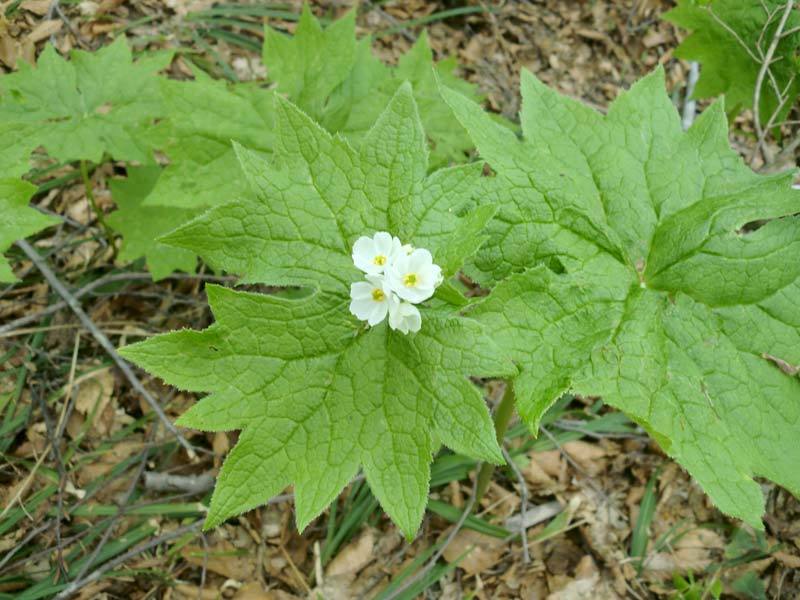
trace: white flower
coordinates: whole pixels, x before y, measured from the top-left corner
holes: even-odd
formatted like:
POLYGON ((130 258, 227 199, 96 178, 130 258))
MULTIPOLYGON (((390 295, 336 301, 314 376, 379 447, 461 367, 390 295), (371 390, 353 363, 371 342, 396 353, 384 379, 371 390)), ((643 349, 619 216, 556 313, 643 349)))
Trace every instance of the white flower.
POLYGON ((419 310, 413 305, 407 302, 399 302, 390 307, 389 314, 389 324, 392 329, 398 330, 404 334, 420 331, 421 325, 421 316, 419 310))
POLYGON ((436 288, 442 281, 442 275, 441 268, 433 262, 432 254, 427 250, 417 248, 409 254, 400 254, 390 266, 387 273, 387 279, 391 289, 402 299, 415 304, 426 300, 434 294, 436 288))
POLYGON ((355 243, 353 247, 352 257, 356 267, 369 275, 378 275, 384 272, 385 268, 401 253, 401 243, 399 239, 386 232, 377 232, 372 238, 365 236, 360 237, 355 243))
POLYGON ((375 326, 384 320, 392 307, 400 302, 391 291, 382 277, 367 276, 365 281, 351 284, 351 294, 350 312, 360 320, 367 321, 369 325, 375 326))
POLYGON ((413 245, 409 244, 406 244, 402 245, 401 250, 407 255, 411 254, 414 250, 415 249, 413 245))

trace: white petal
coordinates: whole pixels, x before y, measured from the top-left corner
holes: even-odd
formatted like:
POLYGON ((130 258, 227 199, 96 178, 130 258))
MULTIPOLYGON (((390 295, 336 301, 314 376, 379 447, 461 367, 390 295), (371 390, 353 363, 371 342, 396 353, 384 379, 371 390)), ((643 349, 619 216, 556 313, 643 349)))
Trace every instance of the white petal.
POLYGON ((421 315, 416 307, 408 303, 403 302, 390 310, 389 315, 389 323, 391 328, 399 331, 405 334, 419 331, 421 327, 421 315))
POLYGON ((365 321, 369 319, 376 303, 371 298, 367 299, 352 299, 349 308, 350 312, 360 320, 365 321))
POLYGON ((409 266, 411 270, 415 272, 419 271, 433 263, 433 259, 431 254, 427 249, 421 248, 416 248, 409 256, 409 266))
POLYGON ((352 257, 356 267, 364 272, 372 274, 381 273, 382 267, 374 264, 373 260, 377 253, 375 248, 375 244, 372 238, 362 236, 356 242, 353 247, 352 257))
POLYGON ((352 299, 371 299, 372 290, 376 287, 371 283, 365 282, 358 282, 351 284, 351 288, 350 295, 352 299))
POLYGON ((369 326, 375 326, 384 320, 388 314, 390 305, 388 301, 384 301, 382 302, 373 302, 371 311, 367 319, 369 326))
POLYGON ((373 238, 376 254, 382 254, 388 257, 392 254, 393 244, 393 237, 387 232, 377 232, 373 238))

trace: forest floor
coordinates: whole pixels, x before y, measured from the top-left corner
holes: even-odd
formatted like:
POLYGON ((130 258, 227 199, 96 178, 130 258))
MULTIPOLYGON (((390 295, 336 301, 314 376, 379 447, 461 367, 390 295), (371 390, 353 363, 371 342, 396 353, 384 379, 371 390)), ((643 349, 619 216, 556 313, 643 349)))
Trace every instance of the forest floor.
MULTIPOLYGON (((237 434, 183 432, 200 451, 191 457, 160 424, 147 403, 34 265, 15 252, 21 283, 0 289, 0 325, 28 316, 28 323, 0 334, 0 449, 3 453, 0 488, 0 598, 52 597, 70 579, 77 598, 288 600, 298 598, 483 598, 712 598, 719 592, 738 598, 800 598, 800 503, 784 490, 765 481, 766 531, 758 533, 718 513, 697 485, 634 424, 594 399, 566 398, 550 411, 536 440, 520 424, 512 425, 506 442, 516 467, 499 469, 481 504, 455 535, 450 534, 473 490, 474 461, 447 454, 434 463, 431 502, 418 537, 408 544, 383 513, 363 481, 357 481, 300 536, 294 525, 291 489, 268 504, 203 535, 199 531, 214 476, 237 434), (446 543, 441 559, 432 565, 427 560, 446 543), (518 533, 523 515, 526 521, 526 545, 518 533)), ((407 50, 425 25, 437 57, 456 56, 463 76, 480 86, 489 108, 514 120, 519 107, 519 69, 528 68, 549 85, 602 111, 626 87, 661 63, 677 106, 683 108, 689 66, 671 57, 679 33, 659 16, 674 4, 666 0, 554 0, 456 3, 412 0, 363 3, 358 16, 359 35, 375 35, 374 51, 390 63, 407 50)), ((177 275, 153 284, 140 265, 120 265, 96 220, 76 169, 66 168, 41 181, 36 203, 65 216, 65 226, 36 238, 54 274, 78 299, 94 325, 119 348, 130 338, 182 327, 203 328, 212 322, 203 289, 212 274, 177 275)), ((73 47, 96 49, 123 33, 136 48, 186 46, 206 55, 212 70, 232 71, 240 81, 264 76, 259 53, 261 17, 242 16, 244 27, 216 22, 206 13, 217 4, 207 0, 112 0, 54 3, 47 0, 0 1, 0 65, 8 72, 22 59, 32 60, 51 37, 62 53, 73 47)), ((172 420, 195 401, 193 394, 179 393, 136 371, 172 420)), ((114 210, 108 184, 115 172, 111 164, 92 173, 92 189, 102 209, 114 210)), ((340 16, 352 2, 331 0, 311 3, 317 16, 340 16)), ((269 17, 270 25, 292 31, 294 20, 269 17)), ((744 150, 748 137, 745 130, 733 140, 744 150)), ((489 388, 490 402, 503 390, 489 388)))

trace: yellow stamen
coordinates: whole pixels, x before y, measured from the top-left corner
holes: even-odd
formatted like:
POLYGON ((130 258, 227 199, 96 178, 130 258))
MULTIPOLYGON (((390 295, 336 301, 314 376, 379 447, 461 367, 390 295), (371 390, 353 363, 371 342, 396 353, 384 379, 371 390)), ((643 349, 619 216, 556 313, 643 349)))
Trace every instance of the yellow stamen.
POLYGON ((385 300, 385 294, 382 289, 376 288, 372 290, 372 296, 373 300, 377 302, 381 302, 385 300))
POLYGON ((402 281, 403 281, 404 286, 409 287, 415 287, 418 281, 417 275, 414 273, 409 273, 404 276, 402 281))
POLYGON ((374 265, 383 266, 387 261, 387 260, 386 256, 382 255, 376 255, 373 260, 374 265))

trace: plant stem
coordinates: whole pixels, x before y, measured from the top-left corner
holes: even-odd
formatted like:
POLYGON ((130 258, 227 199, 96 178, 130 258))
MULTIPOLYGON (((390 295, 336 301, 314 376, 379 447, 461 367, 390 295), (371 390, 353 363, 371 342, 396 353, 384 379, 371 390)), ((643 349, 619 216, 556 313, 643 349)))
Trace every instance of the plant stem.
MULTIPOLYGON (((515 401, 515 396, 512 382, 508 381, 502 398, 494 413, 494 422, 497 440, 498 444, 502 446, 509 423, 514 411, 515 401)), ((490 483, 495 469, 495 465, 488 463, 483 463, 478 475, 475 506, 478 506, 490 483)))
POLYGON ((85 189, 86 196, 96 217, 98 222, 103 229, 108 240, 109 244, 113 244, 113 233, 107 224, 104 214, 97 204, 95 196, 94 197, 93 186, 89 174, 88 164, 86 160, 80 160, 80 169, 85 189))

